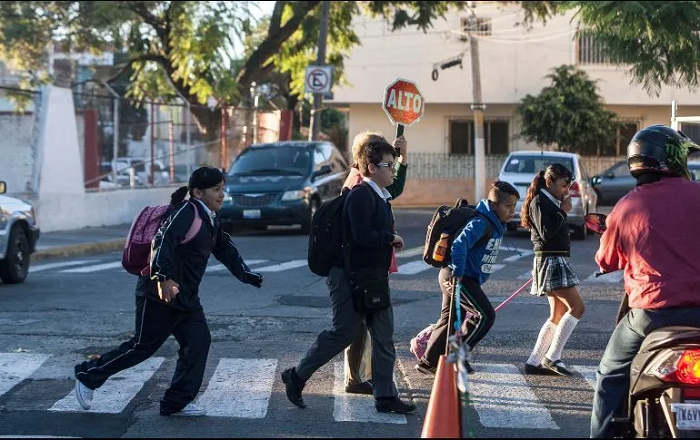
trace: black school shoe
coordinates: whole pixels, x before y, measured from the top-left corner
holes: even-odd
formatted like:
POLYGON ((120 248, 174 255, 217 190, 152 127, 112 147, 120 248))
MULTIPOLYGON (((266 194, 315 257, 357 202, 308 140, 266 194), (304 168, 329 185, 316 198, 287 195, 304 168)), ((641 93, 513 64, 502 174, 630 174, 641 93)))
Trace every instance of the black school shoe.
POLYGON ((416 406, 411 403, 406 403, 400 400, 398 396, 388 398, 380 398, 375 400, 375 407, 378 412, 383 413, 389 413, 406 414, 414 412, 416 410, 416 406))
POLYGON ((437 368, 429 366, 429 365, 422 362, 418 362, 414 367, 417 371, 427 375, 433 375, 433 377, 436 373, 437 368))
POLYGON ((295 368, 289 368, 282 373, 281 376, 283 382, 286 388, 286 395, 289 401, 300 408, 307 408, 301 394, 305 386, 305 382, 300 380, 296 373, 295 368))
POLYGON ((373 395, 373 388, 370 382, 366 381, 361 383, 350 383, 345 386, 345 393, 356 394, 373 395))
POLYGON ((533 375, 551 375, 555 374, 551 369, 545 368, 540 365, 541 366, 536 366, 531 364, 527 362, 525 362, 524 366, 524 370, 526 374, 533 375))
POLYGON ((557 374, 564 376, 572 376, 574 373, 567 369, 563 362, 561 360, 551 361, 545 357, 542 361, 542 366, 552 371, 557 374))

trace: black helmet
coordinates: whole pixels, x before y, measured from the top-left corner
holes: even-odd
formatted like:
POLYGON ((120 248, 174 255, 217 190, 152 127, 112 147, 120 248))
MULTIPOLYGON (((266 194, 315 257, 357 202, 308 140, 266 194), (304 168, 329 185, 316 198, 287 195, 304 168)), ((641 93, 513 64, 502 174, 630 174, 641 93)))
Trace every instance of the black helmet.
POLYGON ((635 134, 627 148, 627 159, 630 172, 635 178, 646 173, 661 174, 673 176, 684 176, 690 179, 690 175, 687 168, 687 159, 690 148, 700 149, 688 136, 667 126, 661 125, 653 125, 640 130, 635 134))

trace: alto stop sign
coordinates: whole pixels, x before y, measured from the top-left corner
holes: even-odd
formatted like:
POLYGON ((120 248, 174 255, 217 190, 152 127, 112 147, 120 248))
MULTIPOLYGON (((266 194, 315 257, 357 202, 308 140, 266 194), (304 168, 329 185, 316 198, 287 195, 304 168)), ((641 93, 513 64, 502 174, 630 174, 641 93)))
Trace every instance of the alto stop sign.
POLYGON ((422 117, 424 108, 424 101, 422 95, 415 82, 406 79, 398 78, 386 87, 383 100, 383 108, 391 121, 395 124, 399 124, 408 126, 416 122, 422 117))

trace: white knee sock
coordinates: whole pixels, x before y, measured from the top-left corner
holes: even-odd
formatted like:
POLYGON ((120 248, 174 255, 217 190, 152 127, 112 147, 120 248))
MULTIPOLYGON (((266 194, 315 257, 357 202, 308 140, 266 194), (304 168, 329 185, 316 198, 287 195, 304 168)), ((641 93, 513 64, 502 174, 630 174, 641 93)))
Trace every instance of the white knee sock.
POLYGON ((560 360, 561 358, 562 351, 565 345, 579 321, 580 320, 567 312, 561 319, 556 329, 552 343, 546 355, 547 358, 552 361, 560 360))
POLYGON ((549 320, 547 320, 540 330, 537 340, 531 355, 528 359, 526 363, 536 366, 540 366, 542 359, 549 348, 554 336, 557 326, 549 320))

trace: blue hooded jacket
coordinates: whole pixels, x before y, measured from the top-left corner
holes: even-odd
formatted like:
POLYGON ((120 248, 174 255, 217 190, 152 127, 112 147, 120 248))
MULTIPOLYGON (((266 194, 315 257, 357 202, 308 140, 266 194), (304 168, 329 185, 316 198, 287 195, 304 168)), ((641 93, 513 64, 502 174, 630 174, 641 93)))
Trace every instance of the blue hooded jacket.
POLYGON ((505 224, 501 222, 496 213, 491 210, 488 201, 484 199, 477 206, 477 211, 485 216, 488 220, 482 216, 475 216, 470 220, 460 234, 454 241, 451 247, 451 266, 453 270, 453 275, 459 277, 465 276, 476 279, 482 284, 486 282, 490 275, 494 270, 493 266, 496 262, 505 229, 505 224), (474 249, 474 245, 483 237, 487 230, 487 221, 491 222, 491 239, 484 245, 474 249))

